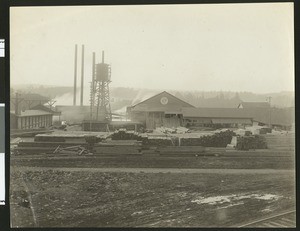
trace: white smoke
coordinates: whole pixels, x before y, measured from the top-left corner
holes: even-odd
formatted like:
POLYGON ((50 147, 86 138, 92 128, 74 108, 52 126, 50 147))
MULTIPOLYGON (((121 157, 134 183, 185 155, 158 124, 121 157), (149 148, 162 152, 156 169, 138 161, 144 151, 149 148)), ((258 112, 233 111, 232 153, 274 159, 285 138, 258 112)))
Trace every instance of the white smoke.
POLYGON ((141 89, 140 89, 134 99, 132 100, 131 105, 134 105, 147 99, 153 97, 156 93, 157 95, 157 91, 151 90, 147 90, 149 91, 141 89))
POLYGON ((125 106, 117 110, 113 111, 114 113, 122 115, 126 115, 127 107, 128 106, 125 106))
MULTIPOLYGON (((73 105, 73 93, 71 93, 69 92, 59 96, 56 96, 54 100, 56 101, 55 105, 73 105)), ((90 88, 88 87, 84 87, 83 98, 83 105, 90 105, 90 88)), ((76 105, 80 105, 80 97, 81 93, 80 92, 80 88, 77 88, 76 93, 76 105)))

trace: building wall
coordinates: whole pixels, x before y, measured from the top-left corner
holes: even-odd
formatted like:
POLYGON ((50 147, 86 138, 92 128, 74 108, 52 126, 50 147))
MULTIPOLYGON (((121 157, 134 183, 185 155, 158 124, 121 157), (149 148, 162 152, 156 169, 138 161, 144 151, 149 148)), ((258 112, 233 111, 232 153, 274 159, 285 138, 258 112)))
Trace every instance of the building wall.
POLYGON ((163 126, 166 127, 171 128, 175 128, 183 125, 183 122, 182 115, 174 114, 165 114, 163 120, 163 126))
POLYGON ((17 117, 16 122, 16 124, 11 123, 11 129, 28 129, 44 127, 50 127, 52 124, 52 115, 41 115, 37 116, 27 116, 17 117))
POLYGON ((163 126, 163 116, 164 116, 163 112, 147 112, 146 115, 146 128, 151 129, 156 129, 154 128, 159 127, 163 126))
MULTIPOLYGON (((215 118, 211 118, 193 117, 184 117, 184 121, 183 125, 187 127, 191 126, 192 127, 212 127, 216 128, 235 127, 243 127, 246 125, 253 125, 251 124, 245 123, 241 122, 241 118, 231 119, 230 118, 231 122, 233 120, 236 122, 232 123, 233 122, 227 123, 221 123, 217 124, 212 121, 215 118)), ((222 119, 226 120, 228 118, 221 118, 221 117, 217 119, 222 119)))
POLYGON ((183 125, 186 126, 203 126, 210 125, 212 124, 211 119, 212 118, 208 118, 194 117, 184 117, 184 118, 183 122, 184 121, 183 125))
POLYGON ((146 128, 150 129, 154 129, 161 126, 171 128, 175 127, 182 126, 182 116, 174 114, 166 114, 163 112, 149 112, 147 113, 146 114, 146 128))

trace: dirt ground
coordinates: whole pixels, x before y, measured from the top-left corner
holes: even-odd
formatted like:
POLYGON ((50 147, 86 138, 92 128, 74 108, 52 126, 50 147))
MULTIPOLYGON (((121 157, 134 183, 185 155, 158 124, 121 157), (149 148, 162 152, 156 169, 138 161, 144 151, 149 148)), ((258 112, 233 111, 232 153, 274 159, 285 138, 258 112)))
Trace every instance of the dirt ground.
POLYGON ((167 168, 192 168, 211 169, 215 168, 217 169, 221 168, 228 169, 295 169, 295 163, 294 156, 286 157, 279 157, 275 155, 268 157, 250 157, 245 155, 244 157, 217 157, 213 156, 209 157, 175 157, 153 156, 112 156, 108 157, 102 156, 62 156, 58 157, 31 155, 33 156, 11 156, 11 166, 29 166, 52 167, 85 167, 96 168, 100 167, 111 168, 167 168))
POLYGON ((13 227, 152 227, 234 227, 244 222, 248 222, 266 215, 294 208, 295 202, 295 184, 294 173, 289 171, 276 173, 262 174, 196 173, 147 173, 80 171, 59 170, 44 168, 19 168, 14 164, 11 168, 11 223, 13 227), (20 204, 23 198, 29 201, 29 206, 25 207, 20 204))

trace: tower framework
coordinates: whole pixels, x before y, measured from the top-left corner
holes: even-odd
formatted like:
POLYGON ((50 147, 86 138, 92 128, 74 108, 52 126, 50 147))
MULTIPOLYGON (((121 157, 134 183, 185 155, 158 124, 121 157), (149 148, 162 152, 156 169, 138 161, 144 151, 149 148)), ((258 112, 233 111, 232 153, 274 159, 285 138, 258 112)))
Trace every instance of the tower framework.
POLYGON ((104 63, 104 53, 102 50, 102 63, 95 64, 95 53, 93 53, 93 57, 92 78, 90 94, 90 114, 91 120, 108 122, 112 120, 111 111, 110 100, 109 89, 109 85, 111 81, 111 68, 109 64, 104 63))

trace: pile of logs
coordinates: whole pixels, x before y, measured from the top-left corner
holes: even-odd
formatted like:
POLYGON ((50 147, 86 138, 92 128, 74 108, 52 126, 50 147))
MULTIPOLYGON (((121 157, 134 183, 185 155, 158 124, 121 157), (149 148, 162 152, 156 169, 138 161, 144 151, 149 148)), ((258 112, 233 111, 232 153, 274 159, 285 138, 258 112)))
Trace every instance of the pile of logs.
POLYGON ((132 131, 128 131, 125 129, 120 129, 116 131, 111 135, 112 140, 138 140, 139 134, 136 132, 132 131))
POLYGON ((181 138, 180 143, 181 146, 195 146, 214 147, 226 147, 228 143, 229 144, 231 143, 232 137, 236 134, 232 131, 228 130, 226 131, 222 131, 218 133, 216 133, 212 135, 207 135, 197 138, 181 138))
POLYGON ((236 149, 239 150, 259 149, 266 149, 267 147, 267 143, 265 137, 257 135, 253 135, 255 136, 238 136, 237 138, 237 142, 236 149))

